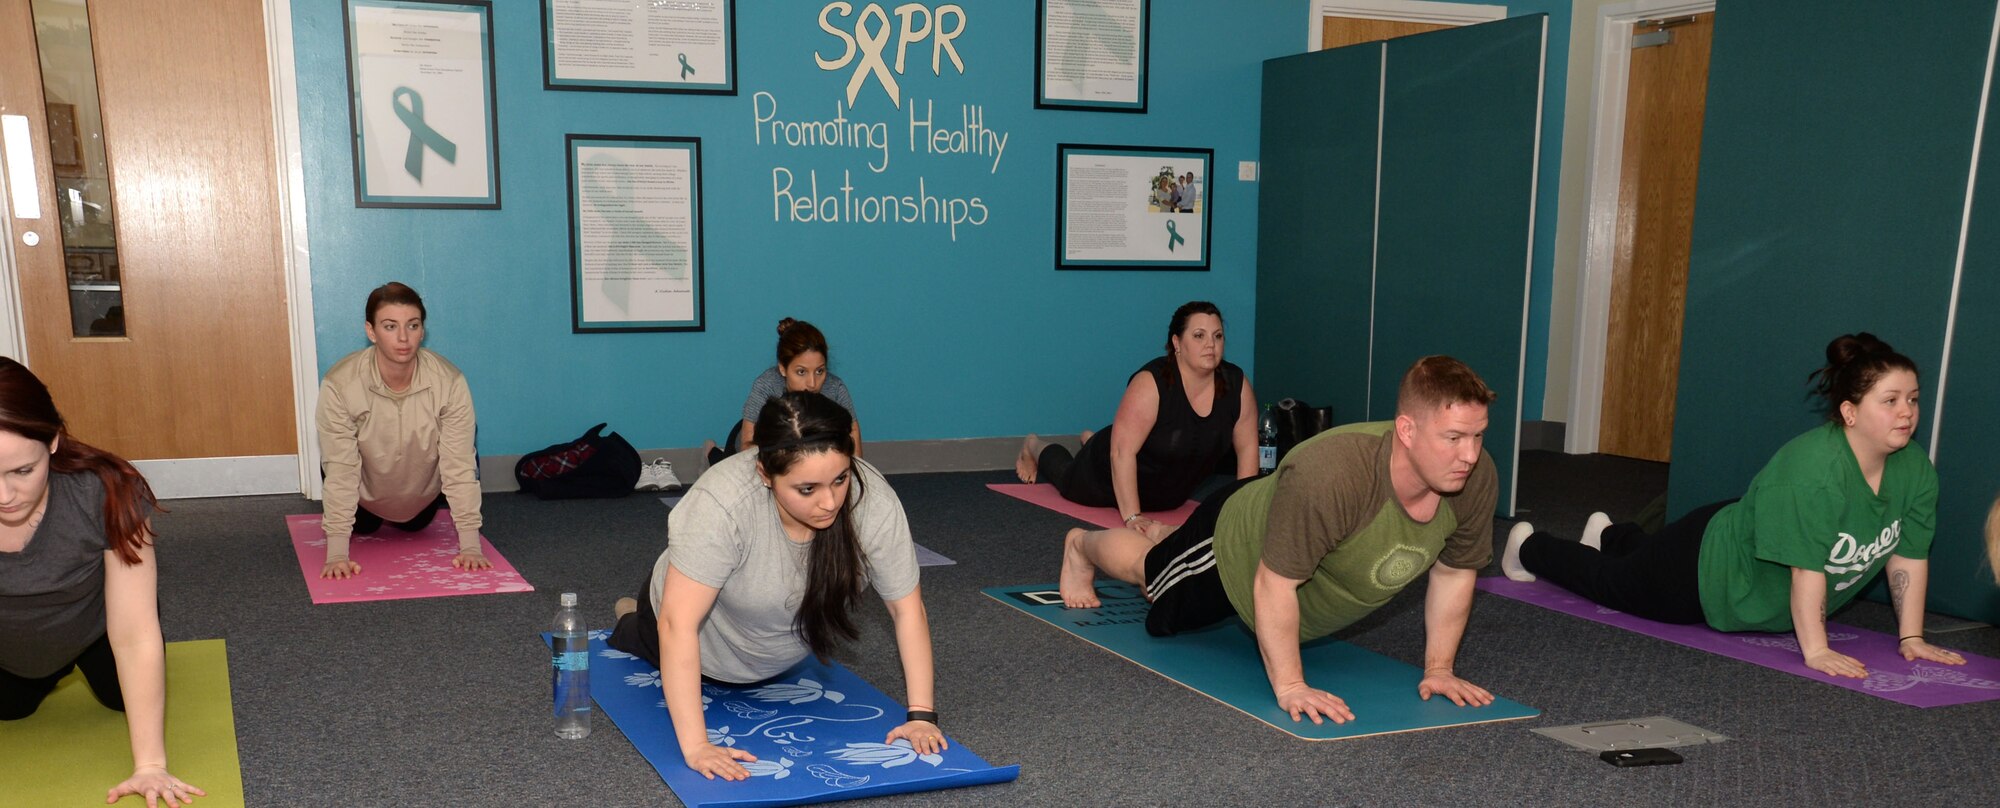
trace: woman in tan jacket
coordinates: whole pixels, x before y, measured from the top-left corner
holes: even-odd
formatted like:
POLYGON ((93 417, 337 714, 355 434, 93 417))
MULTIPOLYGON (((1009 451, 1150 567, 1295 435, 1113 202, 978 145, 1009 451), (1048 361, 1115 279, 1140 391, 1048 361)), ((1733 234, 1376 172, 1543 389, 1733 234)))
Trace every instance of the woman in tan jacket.
POLYGON ((317 418, 324 484, 322 525, 327 538, 327 556, 321 577, 347 578, 363 571, 347 554, 352 533, 370 534, 385 524, 411 533, 426 528, 441 507, 449 506, 460 544, 452 566, 466 570, 491 568, 479 540, 481 494, 476 472, 474 408, 464 375, 447 360, 421 347, 425 334, 426 308, 415 290, 397 281, 373 289, 366 303, 365 333, 372 346, 344 357, 329 370, 320 387, 317 418))

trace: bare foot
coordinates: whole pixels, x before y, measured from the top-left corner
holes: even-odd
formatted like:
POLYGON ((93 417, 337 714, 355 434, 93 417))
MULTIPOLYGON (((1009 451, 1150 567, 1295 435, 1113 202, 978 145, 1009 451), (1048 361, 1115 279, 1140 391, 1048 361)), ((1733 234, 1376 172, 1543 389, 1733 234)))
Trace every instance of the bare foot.
POLYGON ((1101 604, 1094 587, 1095 569, 1084 552, 1082 542, 1086 531, 1080 528, 1073 528, 1066 533, 1064 551, 1059 581, 1059 589, 1067 608, 1098 608, 1101 604))
POLYGON ((1095 432, 1094 430, 1086 430, 1080 433, 1080 444, 1087 444, 1090 438, 1094 436, 1095 432))
POLYGON ((637 603, 635 599, 630 597, 623 597, 614 602, 614 619, 619 619, 628 614, 636 612, 637 608, 637 603))
POLYGON ((1025 439, 1020 453, 1017 457, 1016 464, 1017 477, 1024 483, 1036 483, 1037 465, 1037 458, 1043 444, 1035 434, 1030 433, 1025 439))

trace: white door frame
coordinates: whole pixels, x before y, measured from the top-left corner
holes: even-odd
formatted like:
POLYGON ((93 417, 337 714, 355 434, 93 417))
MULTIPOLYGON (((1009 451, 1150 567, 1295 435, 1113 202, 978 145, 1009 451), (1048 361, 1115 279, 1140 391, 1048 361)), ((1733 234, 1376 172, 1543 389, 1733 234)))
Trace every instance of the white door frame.
POLYGON ((1310 3, 1307 38, 1307 52, 1320 51, 1323 41, 1323 18, 1329 16, 1452 25, 1460 26, 1506 19, 1507 6, 1442 2, 1431 0, 1314 0, 1310 3))
MULTIPOLYGON (((281 265, 284 272, 293 379, 297 449, 296 455, 145 460, 135 462, 160 497, 171 498, 302 492, 315 500, 320 494, 319 457, 314 420, 318 380, 302 160, 296 71, 291 20, 291 0, 262 0, 273 111, 274 150, 271 157, 276 185, 282 243, 281 265)), ((0 354, 28 362, 10 220, 0 216, 0 289, 0 354)), ((0 213, 6 213, 6 200, 0 197, 0 213)))
POLYGON ((1630 52, 1633 27, 1639 20, 1713 12, 1716 0, 1637 0, 1599 7, 1596 20, 1597 60, 1591 109, 1590 154, 1585 176, 1586 204, 1581 253, 1575 333, 1576 359, 1572 372, 1571 396, 1566 412, 1565 451, 1572 454, 1595 453, 1599 445, 1620 180, 1629 77, 1630 52))

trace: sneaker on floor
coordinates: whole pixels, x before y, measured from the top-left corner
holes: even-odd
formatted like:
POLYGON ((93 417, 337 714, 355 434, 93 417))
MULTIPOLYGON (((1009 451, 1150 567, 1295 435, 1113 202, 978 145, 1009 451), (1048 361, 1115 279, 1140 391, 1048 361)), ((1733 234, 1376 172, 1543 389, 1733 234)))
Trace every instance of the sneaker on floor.
POLYGON ((1604 530, 1611 525, 1612 521, 1608 515, 1602 512, 1594 512, 1588 517, 1580 543, 1597 550, 1602 550, 1602 535, 1604 530))
POLYGON ((661 491, 680 488, 682 484, 674 474, 671 462, 663 458, 658 458, 643 466, 635 490, 652 491, 661 491))
POLYGON ((1535 532, 1531 523, 1524 521, 1515 524, 1509 532, 1501 563, 1504 574, 1511 580, 1522 582, 1532 582, 1536 580, 1536 576, 1526 570, 1521 564, 1519 558, 1520 549, 1527 538, 1535 532))

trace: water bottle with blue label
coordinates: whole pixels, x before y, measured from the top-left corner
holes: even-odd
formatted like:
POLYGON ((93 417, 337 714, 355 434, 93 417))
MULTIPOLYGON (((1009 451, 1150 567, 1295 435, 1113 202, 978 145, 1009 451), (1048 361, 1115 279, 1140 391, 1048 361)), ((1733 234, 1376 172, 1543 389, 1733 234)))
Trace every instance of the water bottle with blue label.
POLYGON ((552 684, 556 734, 561 738, 571 740, 584 738, 590 733, 592 704, 589 688, 589 634, 577 605, 577 594, 564 592, 561 596, 561 607, 552 624, 552 684))
POLYGON ((1271 407, 1265 407, 1261 415, 1259 429, 1259 445, 1258 452, 1259 474, 1268 474, 1274 470, 1277 462, 1276 429, 1275 417, 1271 407))

